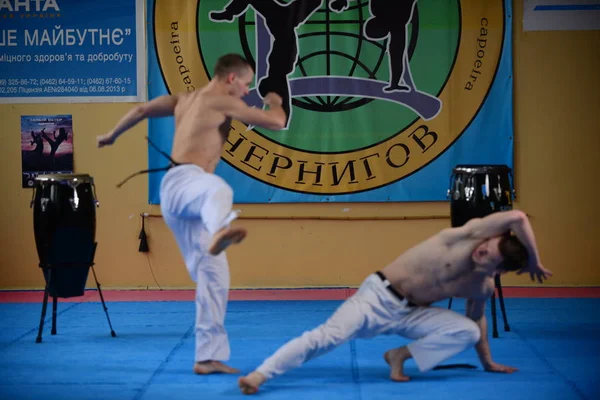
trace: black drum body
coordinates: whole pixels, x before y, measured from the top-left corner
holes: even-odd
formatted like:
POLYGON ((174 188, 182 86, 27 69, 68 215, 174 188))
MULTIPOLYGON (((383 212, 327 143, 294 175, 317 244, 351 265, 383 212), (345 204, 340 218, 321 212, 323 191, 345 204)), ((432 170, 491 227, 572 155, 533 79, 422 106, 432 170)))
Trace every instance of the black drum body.
POLYGON ((495 212, 511 210, 513 206, 514 192, 512 184, 512 171, 507 165, 457 165, 453 170, 448 196, 450 200, 451 212, 451 227, 458 227, 463 225, 472 218, 482 218, 495 212))
POLYGON ((39 175, 35 181, 35 190, 33 202, 34 216, 34 229, 36 245, 41 267, 47 284, 50 279, 49 295, 56 297, 67 297, 82 296, 85 290, 89 269, 92 265, 95 251, 96 211, 96 202, 93 179, 88 175, 62 174, 55 175, 39 175))

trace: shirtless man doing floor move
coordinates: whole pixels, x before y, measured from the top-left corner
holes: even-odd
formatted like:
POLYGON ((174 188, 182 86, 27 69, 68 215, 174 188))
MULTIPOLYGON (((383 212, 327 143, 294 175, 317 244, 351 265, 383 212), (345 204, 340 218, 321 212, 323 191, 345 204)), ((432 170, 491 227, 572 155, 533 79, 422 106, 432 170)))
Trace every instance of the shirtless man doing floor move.
POLYGON ((367 277, 356 293, 343 303, 324 324, 288 342, 267 359, 253 372, 238 380, 241 391, 246 394, 255 393, 267 380, 282 374, 355 338, 370 338, 380 335, 398 335, 414 340, 405 346, 387 351, 383 357, 391 368, 390 376, 393 381, 408 381, 409 377, 404 374, 403 366, 406 359, 413 358, 421 373, 430 370, 440 363, 474 345, 484 370, 495 372, 513 372, 517 369, 496 363, 492 360, 487 335, 487 325, 484 310, 486 301, 494 291, 494 276, 509 271, 529 274, 541 283, 552 273, 541 264, 532 228, 525 214, 516 210, 491 214, 483 219, 472 219, 462 227, 445 229, 407 251, 383 269, 367 277), (444 308, 430 306, 434 303, 451 297, 467 298, 466 316, 444 308))

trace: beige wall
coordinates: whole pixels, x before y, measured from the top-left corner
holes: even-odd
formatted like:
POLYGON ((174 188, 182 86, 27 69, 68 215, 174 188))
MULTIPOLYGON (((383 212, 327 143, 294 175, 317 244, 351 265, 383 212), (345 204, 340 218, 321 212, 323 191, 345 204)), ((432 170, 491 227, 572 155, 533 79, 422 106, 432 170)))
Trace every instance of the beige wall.
MULTIPOLYGON (((544 263, 556 273, 549 284, 557 286, 599 286, 600 282, 596 250, 600 243, 600 216, 598 198, 600 131, 600 32, 521 32, 522 2, 517 0, 514 12, 515 156, 517 207, 530 214, 544 263)), ((160 214, 159 207, 147 205, 147 177, 136 178, 121 189, 116 189, 114 184, 127 175, 147 165, 147 152, 144 137, 147 127, 144 122, 120 139, 117 147, 101 150, 95 149, 95 136, 109 129, 132 104, 47 104, 43 105, 0 105, 0 116, 5 140, 0 151, 0 175, 2 179, 0 218, 0 289, 42 288, 43 279, 39 268, 33 233, 32 211, 29 207, 32 191, 20 188, 20 116, 30 114, 73 114, 76 173, 90 173, 95 178, 100 202, 97 217, 97 240, 96 269, 103 287, 157 288, 152 272, 162 288, 192 287, 173 239, 160 218, 148 218, 146 226, 151 253, 138 253, 141 212, 160 214)), ((238 221, 251 232, 246 242, 229 250, 233 287, 357 286, 366 274, 382 266, 404 250, 449 224, 449 207, 447 203, 398 203, 394 204, 239 205, 247 219, 238 221)), ((531 285, 525 277, 504 277, 505 285, 531 285)))

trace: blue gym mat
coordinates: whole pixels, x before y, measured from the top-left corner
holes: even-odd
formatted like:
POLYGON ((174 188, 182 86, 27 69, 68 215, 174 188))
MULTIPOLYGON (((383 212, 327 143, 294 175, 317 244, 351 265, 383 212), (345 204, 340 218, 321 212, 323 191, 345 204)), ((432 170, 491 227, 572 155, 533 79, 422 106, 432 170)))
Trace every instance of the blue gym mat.
MULTIPOLYGON (((117 337, 111 337, 105 314, 100 302, 58 303, 57 335, 51 335, 51 303, 46 316, 42 343, 35 343, 41 312, 41 303, 0 303, 0 399, 70 400, 101 399, 137 400, 222 399, 249 398, 240 393, 237 384, 238 375, 219 375, 199 376, 192 373, 194 346, 194 306, 193 302, 108 302, 108 311, 117 337)), ((499 338, 491 338, 491 321, 488 308, 488 323, 492 354, 496 362, 518 367, 519 371, 509 375, 484 372, 479 365, 475 350, 471 349, 449 360, 445 364, 466 363, 476 365, 478 369, 449 369, 420 373, 411 359, 406 364, 405 373, 413 379, 405 384, 388 380, 389 370, 382 357, 384 351, 408 343, 405 338, 390 336, 353 341, 284 375, 267 382, 254 397, 265 399, 387 400, 462 399, 502 400, 533 399, 599 399, 598 357, 600 353, 600 299, 532 299, 512 298, 505 300, 511 331, 506 333, 499 314, 499 338)), ((324 322, 341 302, 337 301, 234 301, 229 303, 226 324, 231 339, 232 357, 228 364, 241 370, 243 374, 250 372, 286 341, 324 322)), ((464 302, 454 299, 453 309, 464 313, 464 302)))

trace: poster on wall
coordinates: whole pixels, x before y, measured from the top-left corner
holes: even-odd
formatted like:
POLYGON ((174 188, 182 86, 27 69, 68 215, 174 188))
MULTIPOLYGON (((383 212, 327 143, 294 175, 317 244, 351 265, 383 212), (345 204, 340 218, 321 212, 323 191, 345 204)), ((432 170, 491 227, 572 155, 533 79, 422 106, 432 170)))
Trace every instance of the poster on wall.
POLYGON ((600 30, 600 0, 525 0, 524 3, 523 31, 576 30, 600 30))
POLYGON ((146 77, 144 13, 144 0, 2 0, 0 4, 0 103, 42 103, 137 102, 146 100, 146 77))
POLYGON ((43 174, 73 173, 73 123, 71 115, 37 115, 35 116, 21 116, 21 123, 22 180, 22 188, 34 187, 35 176, 43 174))
MULTIPOLYGON (((274 131, 234 121, 216 172, 234 188, 234 202, 243 203, 445 201, 453 166, 458 164, 513 165, 512 64, 512 2, 508 0, 469 1, 409 0, 322 1, 318 0, 261 1, 247 0, 148 0, 148 28, 149 98, 198 90, 214 78, 213 69, 220 55, 236 52, 250 62, 255 72, 245 103, 260 108, 269 90, 280 95, 288 118, 285 130, 274 131)), ((163 152, 172 149, 174 118, 163 118, 149 121, 149 137, 163 152)), ((159 204, 159 187, 163 174, 157 173, 149 177, 149 203, 159 204)), ((154 149, 148 148, 149 168, 160 168, 169 162, 154 149)))

